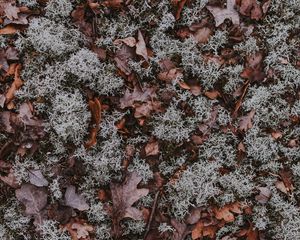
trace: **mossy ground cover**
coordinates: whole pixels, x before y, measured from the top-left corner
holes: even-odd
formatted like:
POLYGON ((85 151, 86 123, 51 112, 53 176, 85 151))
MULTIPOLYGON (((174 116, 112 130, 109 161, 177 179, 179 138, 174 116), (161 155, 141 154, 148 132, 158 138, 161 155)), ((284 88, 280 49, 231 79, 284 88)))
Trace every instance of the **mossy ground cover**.
POLYGON ((289 240, 300 239, 300 217, 299 208, 300 186, 300 50, 299 46, 300 0, 281 1, 277 0, 127 0, 0 0, 0 193, 0 239, 84 240, 93 239, 167 240, 216 239, 220 240, 259 239, 289 240))

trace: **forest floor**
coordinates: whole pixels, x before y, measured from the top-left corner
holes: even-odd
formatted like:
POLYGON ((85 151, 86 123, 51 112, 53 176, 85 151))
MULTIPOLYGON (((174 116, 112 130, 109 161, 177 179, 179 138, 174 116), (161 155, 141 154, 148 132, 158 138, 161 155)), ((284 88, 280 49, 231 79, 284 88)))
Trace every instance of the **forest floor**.
POLYGON ((230 240, 295 240, 300 238, 300 0, 35 0, 0 0, 0 240, 93 240, 117 239, 144 240, 188 240, 207 239, 230 240))

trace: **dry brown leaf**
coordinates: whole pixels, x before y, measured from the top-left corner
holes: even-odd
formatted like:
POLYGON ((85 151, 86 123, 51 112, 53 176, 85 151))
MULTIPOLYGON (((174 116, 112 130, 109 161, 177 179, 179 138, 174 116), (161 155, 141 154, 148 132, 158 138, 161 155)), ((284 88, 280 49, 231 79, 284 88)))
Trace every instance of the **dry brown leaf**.
POLYGON ((116 39, 114 42, 115 45, 118 45, 123 43, 130 47, 132 47, 136 46, 137 43, 135 38, 133 37, 128 37, 124 39, 116 39))
POLYGON ((227 0, 227 6, 225 9, 217 7, 209 6, 207 6, 207 8, 212 14, 214 16, 215 22, 216 27, 220 26, 226 19, 230 19, 234 25, 239 25, 240 23, 239 15, 237 11, 235 10, 236 0, 227 0))
POLYGON ((239 130, 246 132, 247 131, 252 128, 253 124, 252 126, 252 120, 254 116, 255 112, 255 111, 253 108, 247 115, 240 118, 239 126, 239 130))
POLYGON ((219 208, 214 208, 215 217, 219 220, 223 220, 226 222, 232 222, 236 219, 235 218, 233 214, 233 213, 240 214, 242 213, 241 206, 239 202, 234 202, 236 203, 227 204, 223 207, 218 209, 219 208))
POLYGON ((85 146, 87 149, 95 145, 96 145, 97 141, 97 139, 96 139, 99 128, 99 127, 101 120, 101 108, 102 110, 101 104, 99 99, 95 97, 94 99, 90 99, 89 102, 89 108, 91 112, 92 117, 91 122, 91 127, 90 132, 89 139, 85 144, 85 146))
POLYGON ((211 29, 207 27, 204 27, 199 29, 193 34, 195 39, 198 43, 207 43, 212 33, 211 29))
POLYGON ((74 218, 76 219, 71 219, 70 222, 64 225, 62 225, 62 230, 67 230, 70 235, 72 240, 89 240, 91 239, 89 235, 90 233, 94 231, 94 227, 93 226, 88 224, 82 219, 74 218))
POLYGON ((182 71, 180 68, 174 68, 167 71, 163 72, 162 72, 158 74, 158 79, 162 81, 165 81, 167 83, 171 83, 176 80, 182 79, 183 76, 182 71))
POLYGON ((8 175, 6 176, 0 176, 0 180, 7 184, 13 188, 18 188, 19 186, 19 184, 14 174, 14 173, 13 169, 10 169, 8 175))
POLYGON ((20 77, 21 65, 22 64, 18 64, 16 67, 14 75, 14 80, 11 86, 8 90, 6 94, 6 103, 9 103, 14 97, 15 92, 23 85, 23 82, 20 77))
POLYGON ((148 60, 148 55, 145 41, 144 40, 143 36, 140 30, 138 30, 138 42, 136 44, 136 54, 142 56, 147 62, 148 60))
POLYGON ((239 11, 242 15, 248 16, 252 18, 250 19, 260 20, 263 16, 263 12, 261 8, 257 2, 256 0, 241 0, 241 5, 239 11))
POLYGON ((219 97, 220 95, 219 91, 215 90, 211 90, 213 91, 207 91, 203 94, 210 99, 214 100, 215 99, 219 97))
POLYGON ((175 15, 175 19, 178 20, 180 19, 180 16, 184 6, 186 4, 187 0, 180 0, 178 1, 177 2, 177 10, 175 15))
POLYGON ((145 147, 145 150, 146 156, 150 156, 157 155, 159 152, 159 145, 157 141, 156 140, 152 140, 150 141, 149 141, 145 147))
POLYGON ((112 227, 112 235, 115 237, 120 237, 122 233, 120 225, 120 221, 124 218, 128 217, 137 220, 141 220, 143 217, 142 212, 138 209, 131 206, 142 197, 146 196, 149 192, 147 188, 138 189, 137 186, 142 179, 137 173, 133 172, 134 173, 130 173, 123 183, 119 184, 115 183, 111 183, 110 187, 111 189, 112 202, 113 202, 112 218, 113 222, 112 227))
POLYGON ((294 190, 294 188, 292 180, 292 171, 289 169, 281 169, 279 172, 279 174, 285 186, 287 191, 289 192, 294 190))
POLYGON ((156 88, 152 87, 147 88, 143 90, 142 90, 137 86, 136 85, 133 92, 131 92, 127 89, 125 92, 124 96, 120 99, 120 107, 123 109, 127 107, 133 107, 135 102, 146 102, 155 96, 155 94, 156 88))
POLYGON ((4 11, 5 13, 7 18, 11 20, 18 19, 18 13, 20 12, 19 8, 13 5, 11 4, 13 3, 9 3, 5 6, 4 11))
POLYGON ((107 7, 116 8, 120 8, 122 7, 122 3, 125 1, 122 0, 107 0, 103 2, 102 5, 107 7))
POLYGON ((16 28, 14 28, 16 27, 12 25, 8 25, 4 27, 5 28, 0 29, 0 35, 8 35, 17 33, 18 29, 16 28))

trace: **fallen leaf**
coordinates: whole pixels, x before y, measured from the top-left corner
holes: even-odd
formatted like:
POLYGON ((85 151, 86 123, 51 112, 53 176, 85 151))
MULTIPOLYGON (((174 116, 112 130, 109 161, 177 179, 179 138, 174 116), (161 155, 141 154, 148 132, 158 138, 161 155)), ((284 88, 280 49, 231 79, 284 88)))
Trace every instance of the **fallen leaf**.
POLYGON ((155 140, 150 140, 145 147, 145 150, 146 156, 150 156, 157 155, 159 152, 159 145, 157 141, 155 140))
POLYGON ((136 172, 131 172, 128 176, 123 183, 119 184, 115 183, 111 183, 110 187, 113 205, 112 216, 113 221, 112 228, 112 233, 114 237, 120 237, 122 233, 121 232, 120 222, 122 219, 127 217, 136 220, 142 220, 143 216, 141 211, 134 207, 131 206, 142 197, 146 196, 149 192, 147 188, 138 189, 137 186, 142 179, 136 172))
POLYGON ((177 10, 175 15, 175 19, 178 20, 180 19, 180 16, 184 6, 186 4, 187 0, 180 0, 175 2, 177 2, 177 10))
POLYGON ((175 219, 171 219, 171 224, 175 229, 176 231, 173 232, 173 236, 172 240, 184 240, 189 233, 191 232, 189 230, 188 232, 187 225, 185 223, 179 222, 179 221, 175 219))
POLYGON ((49 183, 48 182, 45 178, 40 170, 28 170, 29 175, 29 179, 30 183, 38 187, 48 186, 49 183))
POLYGON ((204 27, 199 29, 193 34, 195 39, 198 43, 207 43, 212 33, 211 29, 207 27, 204 27))
POLYGON ((70 185, 70 186, 67 187, 65 194, 65 205, 79 210, 80 211, 84 211, 89 209, 89 207, 85 200, 82 196, 75 192, 75 186, 70 185))
POLYGON ((213 99, 217 99, 220 95, 219 91, 215 90, 211 90, 213 91, 207 91, 203 94, 210 99, 215 100, 213 99))
POLYGON ((256 0, 241 0, 241 4, 240 7, 239 12, 243 15, 251 17, 251 19, 259 20, 263 17, 263 13, 261 8, 257 2, 256 0))
POLYGON ((102 5, 107 7, 116 8, 120 8, 122 7, 122 3, 125 1, 122 0, 107 0, 103 2, 102 5))
POLYGON ((233 213, 240 214, 242 213, 241 206, 239 202, 233 202, 235 203, 227 204, 221 208, 214 208, 215 217, 219 220, 223 220, 226 222, 232 222, 236 219, 235 218, 233 213))
POLYGON ((11 4, 13 3, 8 3, 5 7, 4 11, 6 15, 7 18, 11 20, 18 19, 18 13, 20 12, 19 8, 13 5, 11 4))
POLYGON ((268 202, 270 198, 272 193, 270 189, 266 187, 260 187, 256 188, 261 192, 259 194, 255 196, 255 199, 260 203, 264 204, 268 202))
POLYGON ((144 40, 143 36, 140 30, 138 30, 138 42, 136 44, 136 54, 142 56, 147 62, 148 60, 148 55, 145 41, 144 40))
POLYGON ((134 117, 138 119, 139 118, 145 117, 149 117, 152 111, 159 113, 157 112, 162 112, 162 109, 161 102, 157 101, 152 101, 150 100, 144 103, 135 103, 134 106, 135 111, 134 113, 134 117))
POLYGON ((47 192, 45 188, 36 187, 36 186, 29 184, 23 184, 20 189, 16 189, 16 197, 20 202, 24 204, 26 208, 25 211, 26 215, 35 215, 39 214, 42 209, 47 205, 47 192))
POLYGON ((12 168, 8 171, 10 172, 5 176, 0 176, 0 180, 7 184, 8 185, 13 188, 18 188, 19 186, 19 184, 14 174, 14 172, 12 168))
POLYGON ((120 107, 123 109, 127 107, 132 107, 134 104, 134 102, 145 102, 150 99, 154 97, 155 95, 156 88, 152 87, 147 88, 143 90, 142 91, 139 87, 135 86, 134 91, 131 93, 127 88, 124 95, 120 100, 120 107))
POLYGON ((125 44, 123 44, 121 48, 117 50, 115 55, 114 60, 116 62, 116 66, 126 75, 130 75, 132 71, 128 64, 129 60, 133 59, 136 55, 134 48, 132 48, 128 46, 125 44))
POLYGON ((253 108, 247 115, 240 118, 239 126, 239 130, 246 132, 247 131, 252 128, 253 124, 252 123, 253 116, 254 118, 255 111, 253 108))
POLYGON ((158 74, 158 79, 162 81, 165 81, 167 83, 171 83, 176 80, 179 80, 183 78, 182 69, 178 68, 174 68, 167 71, 163 72, 162 72, 158 74))
POLYGON ((16 27, 12 25, 8 25, 4 27, 5 28, 0 29, 0 35, 9 35, 17 33, 18 29, 16 28, 14 28, 16 27))
POLYGON ((135 38, 133 37, 128 37, 124 39, 116 39, 114 42, 114 44, 119 45, 117 44, 121 44, 123 43, 130 47, 135 47, 137 43, 135 38))
POLYGON ((237 11, 235 10, 236 0, 227 0, 227 6, 225 9, 218 7, 208 6, 206 7, 212 14, 214 16, 215 22, 216 27, 220 26, 226 19, 230 19, 234 25, 239 25, 240 23, 239 15, 237 11))
POLYGON ((96 139, 99 128, 99 127, 101 120, 101 108, 102 110, 101 104, 98 98, 95 97, 94 99, 90 99, 88 105, 89 103, 89 108, 91 112, 91 126, 89 138, 87 142, 86 141, 85 146, 87 149, 95 145, 96 145, 97 141, 97 139, 96 139))
POLYGON ((20 77, 21 65, 22 64, 18 64, 16 67, 14 75, 14 80, 11 86, 8 90, 6 94, 6 103, 9 103, 14 97, 15 93, 23 84, 23 82, 20 77))
POLYGON ((287 191, 289 192, 294 190, 294 188, 292 180, 292 171, 289 169, 281 169, 279 172, 279 174, 285 186, 287 191))
POLYGON ((77 238, 80 239, 85 239, 89 236, 89 232, 92 232, 94 230, 93 226, 89 225, 90 224, 85 224, 73 223, 71 226, 72 229, 76 230, 77 234, 77 238))

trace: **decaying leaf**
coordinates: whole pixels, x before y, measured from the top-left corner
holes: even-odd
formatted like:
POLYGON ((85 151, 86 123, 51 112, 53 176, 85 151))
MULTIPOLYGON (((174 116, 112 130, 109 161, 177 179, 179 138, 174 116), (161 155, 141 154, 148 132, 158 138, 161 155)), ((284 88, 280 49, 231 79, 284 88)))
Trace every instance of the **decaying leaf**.
POLYGON ((204 27, 199 29, 193 34, 195 39, 198 43, 207 43, 212 33, 212 30, 211 29, 207 27, 204 27))
POLYGON ((9 3, 5 6, 4 11, 6 15, 7 18, 11 20, 18 19, 18 13, 20 12, 19 8, 15 6, 10 2, 11 3, 9 3))
POLYGON ((254 116, 255 113, 255 109, 252 109, 247 115, 240 118, 239 127, 240 130, 245 132, 250 129, 251 129, 253 125, 252 124, 252 120, 254 116))
POLYGON ((90 233, 94 231, 94 227, 91 225, 87 223, 82 219, 74 218, 76 219, 71 219, 70 222, 64 225, 63 226, 63 230, 67 230, 69 233, 72 239, 73 240, 89 240, 91 239, 89 235, 90 233))
POLYGON ((139 189, 138 190, 137 186, 142 179, 136 172, 131 172, 122 184, 113 183, 110 185, 113 205, 112 216, 113 222, 113 226, 112 232, 113 236, 118 237, 121 235, 121 231, 120 222, 123 218, 131 218, 137 220, 142 220, 143 216, 141 211, 134 207, 132 205, 142 197, 146 196, 148 194, 149 190, 145 188, 139 189))
POLYGON ((240 10, 239 8, 239 10, 241 14, 247 16, 251 17, 251 19, 259 20, 260 19, 263 17, 263 12, 260 6, 257 2, 256 0, 241 0, 240 10))
POLYGON ((256 188, 261 192, 259 194, 255 196, 255 199, 260 203, 264 204, 268 202, 270 198, 272 193, 270 189, 266 187, 260 187, 256 188))
POLYGON ((48 186, 49 183, 45 178, 40 170, 28 170, 29 175, 29 179, 30 183, 38 187, 48 186))
POLYGON ((132 107, 134 104, 134 102, 145 102, 155 96, 155 94, 156 88, 152 87, 148 88, 146 88, 143 90, 136 86, 134 89, 135 90, 131 93, 128 89, 126 90, 124 95, 120 100, 120 104, 122 109, 126 108, 127 107, 132 107))
POLYGON ((216 235, 216 233, 218 229, 218 227, 214 225, 208 225, 202 220, 197 223, 192 232, 192 239, 194 240, 198 239, 202 239, 204 237, 209 237, 210 239, 214 239, 216 235))
POLYGON ((89 207, 85 200, 82 196, 77 193, 76 192, 75 186, 70 185, 70 186, 67 187, 65 194, 65 205, 77 209, 81 211, 84 211, 89 209, 89 207))
POLYGON ((26 208, 25 211, 26 215, 30 215, 30 216, 34 215, 38 215, 43 208, 47 205, 47 192, 45 188, 37 187, 33 185, 29 184, 23 184, 20 189, 16 189, 16 197, 20 202, 24 204, 26 208))
POLYGON ((176 231, 173 232, 173 236, 172 236, 173 238, 171 239, 176 240, 184 240, 186 237, 190 232, 189 230, 188 232, 187 224, 180 222, 179 221, 175 219, 171 219, 171 223, 173 227, 174 227, 176 231))
POLYGON ((138 42, 136 44, 136 54, 142 56, 147 62, 148 60, 148 55, 145 41, 144 40, 143 36, 140 30, 138 30, 138 42))
POLYGON ((162 72, 158 74, 158 79, 166 82, 167 83, 172 83, 173 81, 182 79, 183 76, 182 69, 178 68, 173 68, 167 71, 163 72, 162 72))
POLYGON ((99 127, 101 120, 101 109, 102 109, 100 101, 98 98, 94 98, 89 100, 89 108, 91 112, 92 117, 91 121, 91 125, 89 138, 87 142, 86 141, 85 146, 87 149, 95 145, 96 145, 97 141, 97 139, 96 139, 99 128, 99 127))
POLYGON ((130 47, 135 47, 137 43, 135 38, 133 37, 126 37, 128 38, 120 39, 116 39, 114 42, 114 44, 121 44, 123 43, 130 47))
POLYGON ((9 103, 14 97, 15 92, 23 85, 23 82, 20 77, 21 65, 22 64, 18 64, 16 67, 14 75, 14 80, 10 88, 9 89, 6 94, 6 103, 9 103))
POLYGON ((223 220, 222 219, 226 222, 232 222, 236 219, 235 218, 233 213, 241 214, 242 213, 241 206, 239 202, 234 202, 236 203, 226 204, 224 207, 220 208, 214 208, 215 217, 219 220, 223 220))
POLYGON ((207 8, 212 14, 214 16, 215 22, 216 27, 220 26, 226 19, 230 19, 231 20, 233 24, 238 25, 240 24, 240 21, 238 12, 235 10, 236 0, 227 0, 227 5, 225 9, 219 7, 207 6, 207 8))
POLYGON ((159 145, 157 141, 153 139, 154 140, 149 141, 145 147, 145 152, 147 157, 148 156, 157 155, 159 152, 159 145))

